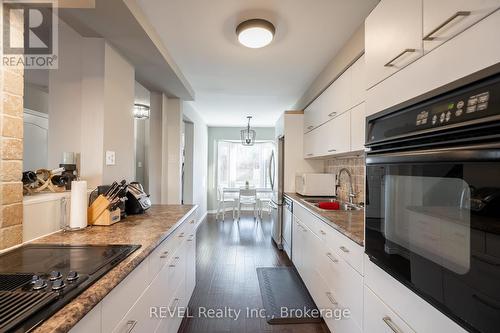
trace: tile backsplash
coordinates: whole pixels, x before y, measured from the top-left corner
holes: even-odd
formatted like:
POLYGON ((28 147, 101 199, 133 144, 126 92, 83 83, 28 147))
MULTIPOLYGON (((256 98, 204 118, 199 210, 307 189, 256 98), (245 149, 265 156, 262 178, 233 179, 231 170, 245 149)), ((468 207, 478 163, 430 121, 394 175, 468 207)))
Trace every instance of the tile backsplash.
MULTIPOLYGON (((22 224, 23 220, 22 171, 23 147, 23 81, 24 69, 22 65, 16 66, 3 66, 0 70, 0 87, 2 98, 0 105, 0 250, 22 243, 22 224)), ((18 13, 10 16, 10 37, 18 42, 23 42, 23 31, 22 16, 18 13)))
MULTIPOLYGON (((365 202, 365 156, 342 156, 344 157, 339 157, 325 161, 325 173, 331 173, 338 174, 339 170, 345 168, 349 170, 352 176, 353 188, 354 192, 358 196, 354 199, 354 203, 365 202)), ((341 186, 338 190, 337 197, 341 200, 346 201, 348 200, 349 186, 348 175, 343 171, 340 182, 341 186)))

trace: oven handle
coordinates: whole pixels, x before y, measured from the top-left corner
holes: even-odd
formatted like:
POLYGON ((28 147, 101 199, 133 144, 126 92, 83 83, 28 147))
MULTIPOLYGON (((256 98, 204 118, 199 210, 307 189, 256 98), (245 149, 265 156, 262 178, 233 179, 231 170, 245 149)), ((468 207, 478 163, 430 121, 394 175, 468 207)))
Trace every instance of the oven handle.
POLYGON ((454 147, 449 147, 436 149, 420 150, 375 154, 377 153, 371 153, 367 154, 366 161, 366 165, 373 164, 406 163, 436 162, 475 161, 496 161, 500 160, 500 143, 492 143, 478 144, 454 147))

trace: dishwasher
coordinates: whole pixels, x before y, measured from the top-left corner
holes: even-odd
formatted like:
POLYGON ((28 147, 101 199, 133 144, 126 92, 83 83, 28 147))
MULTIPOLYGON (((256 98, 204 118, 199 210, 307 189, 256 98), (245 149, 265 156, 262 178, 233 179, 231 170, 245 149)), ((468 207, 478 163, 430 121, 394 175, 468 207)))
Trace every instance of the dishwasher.
POLYGON ((292 235, 293 213, 293 201, 285 196, 284 200, 283 219, 283 240, 282 238, 283 245, 283 249, 287 254, 290 260, 292 259, 292 235))

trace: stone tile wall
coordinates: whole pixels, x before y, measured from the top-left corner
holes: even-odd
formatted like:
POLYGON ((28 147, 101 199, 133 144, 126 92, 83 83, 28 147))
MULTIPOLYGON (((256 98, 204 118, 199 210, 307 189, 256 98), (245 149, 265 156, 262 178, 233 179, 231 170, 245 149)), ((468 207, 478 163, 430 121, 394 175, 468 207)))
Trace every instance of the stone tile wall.
MULTIPOLYGON (((23 66, 17 67, 2 66, 0 70, 0 81, 2 100, 0 104, 0 221, 0 250, 13 246, 22 242, 23 202, 22 183, 21 181, 22 175, 23 141, 23 102, 24 70, 23 66)), ((23 32, 22 21, 19 17, 19 24, 14 23, 11 27, 15 31, 13 35, 16 39, 23 40, 23 32)))
MULTIPOLYGON (((364 202, 365 200, 365 160, 364 156, 342 156, 344 157, 339 157, 325 161, 325 172, 338 174, 339 171, 343 168, 347 168, 350 172, 352 176, 353 188, 357 196, 354 200, 355 203, 364 202)), ((347 173, 343 172, 340 181, 341 186, 338 190, 337 196, 344 201, 348 201, 349 185, 347 173)))

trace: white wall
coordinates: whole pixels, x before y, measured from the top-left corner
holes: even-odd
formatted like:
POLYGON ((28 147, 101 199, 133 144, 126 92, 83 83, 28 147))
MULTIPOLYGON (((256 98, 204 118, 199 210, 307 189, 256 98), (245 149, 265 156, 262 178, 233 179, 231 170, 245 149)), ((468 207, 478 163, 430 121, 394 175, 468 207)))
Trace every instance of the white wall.
POLYGON ((49 124, 48 145, 48 167, 53 168, 57 167, 61 161, 63 152, 81 152, 81 128, 82 100, 81 96, 82 84, 82 52, 83 38, 60 19, 59 24, 59 68, 55 70, 50 70, 49 77, 49 116, 50 120, 49 124))
POLYGON ((208 164, 208 129, 206 124, 197 111, 193 107, 191 102, 183 102, 183 116, 193 123, 193 179, 192 183, 193 189, 193 203, 199 205, 198 216, 201 219, 207 211, 207 180, 208 172, 207 168, 208 164))
POLYGON ((63 152, 70 151, 80 153, 80 173, 82 178, 88 181, 90 187, 123 179, 130 181, 134 180, 134 133, 132 109, 134 101, 134 68, 102 38, 84 38, 61 20, 59 30, 59 68, 49 72, 49 124, 48 147, 48 168, 54 168, 60 163, 63 152), (104 154, 106 150, 116 151, 116 166, 105 166, 104 154))
POLYGON ((48 91, 48 87, 44 87, 29 83, 25 82, 24 89, 24 94, 23 98, 24 108, 43 113, 48 114, 49 98, 48 91))
POLYGON ((183 161, 184 171, 183 169, 182 202, 185 204, 192 204, 194 201, 193 194, 194 190, 193 185, 193 166, 194 134, 194 124, 190 120, 186 118, 183 122, 183 147, 184 157, 183 161))
POLYGON ((163 98, 163 93, 151 92, 150 99, 150 134, 149 157, 149 177, 148 175, 149 191, 150 197, 153 204, 157 204, 161 203, 162 187, 162 129, 163 98))
POLYGON ((105 41, 100 38, 84 38, 83 43, 82 56, 82 95, 81 142, 83 143, 77 152, 80 152, 80 174, 83 179, 87 180, 89 187, 94 187, 102 184, 103 166, 102 160, 104 155, 103 147, 104 133, 104 93, 105 41))
POLYGON ((103 174, 103 183, 108 184, 116 180, 124 179, 128 181, 133 181, 135 176, 134 159, 134 124, 133 112, 135 76, 134 67, 110 45, 106 42, 105 49, 105 66, 104 71, 105 75, 104 120, 104 141, 103 146, 104 152, 113 150, 116 154, 116 165, 110 166, 106 166, 103 158, 104 167, 103 174))
POLYGON ((182 125, 183 113, 182 109, 183 105, 182 101, 178 99, 169 99, 163 94, 163 109, 162 120, 163 124, 162 135, 163 152, 162 165, 162 196, 161 202, 164 204, 180 204, 181 202, 181 150, 182 125))

